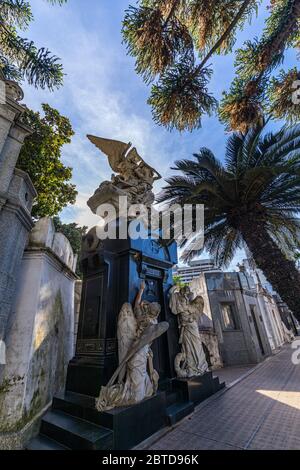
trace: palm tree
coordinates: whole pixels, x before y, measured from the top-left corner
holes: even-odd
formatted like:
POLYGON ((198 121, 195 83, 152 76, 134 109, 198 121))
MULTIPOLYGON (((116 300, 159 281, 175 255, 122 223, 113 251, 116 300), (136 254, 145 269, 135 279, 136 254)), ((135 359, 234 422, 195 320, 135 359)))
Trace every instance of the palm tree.
MULTIPOLYGON (((215 259, 217 265, 228 266, 237 249, 247 245, 258 268, 263 271, 267 279, 300 321, 300 274, 295 265, 294 258, 295 247, 299 246, 300 178, 300 125, 282 129, 276 133, 265 133, 265 124, 262 124, 244 134, 235 133, 230 136, 227 143, 224 166, 208 148, 201 148, 198 154, 194 154, 194 160, 185 160, 177 161, 172 169, 181 171, 183 175, 170 177, 157 202, 168 202, 168 204, 204 204, 205 224, 205 238, 204 247, 215 259)), ((188 260, 201 252, 187 249, 183 259, 188 260)))

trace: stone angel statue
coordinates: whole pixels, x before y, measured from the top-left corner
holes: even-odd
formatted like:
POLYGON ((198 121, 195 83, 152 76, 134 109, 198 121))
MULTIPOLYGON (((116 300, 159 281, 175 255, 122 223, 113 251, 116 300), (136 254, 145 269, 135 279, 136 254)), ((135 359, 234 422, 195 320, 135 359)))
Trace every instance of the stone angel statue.
POLYGON ((157 390, 159 376, 153 366, 153 354, 151 349, 151 345, 154 340, 166 332, 169 326, 167 322, 158 323, 157 319, 161 310, 159 303, 143 301, 142 297, 144 289, 144 283, 142 283, 133 308, 130 303, 124 303, 119 314, 117 329, 119 360, 119 366, 106 386, 101 388, 99 397, 96 401, 96 410, 103 411, 117 407, 133 405, 155 394, 157 390))
POLYGON ((169 295, 170 295, 169 305, 172 313, 178 316, 178 321, 180 333, 179 343, 181 346, 181 352, 175 357, 175 370, 179 378, 186 378, 203 375, 208 369, 208 366, 203 348, 198 326, 199 320, 203 312, 204 302, 201 296, 193 298, 193 294, 188 286, 182 287, 175 286, 170 289, 169 295))
POLYGON ((109 185, 116 190, 120 196, 123 190, 123 195, 127 195, 131 204, 143 204, 148 206, 152 204, 154 200, 154 196, 152 192, 153 185, 155 181, 161 178, 159 173, 144 161, 130 142, 128 144, 115 140, 102 138, 91 135, 87 135, 88 139, 100 150, 107 156, 111 168, 116 174, 112 176, 111 182, 105 182, 101 184, 98 190, 107 191, 109 185))

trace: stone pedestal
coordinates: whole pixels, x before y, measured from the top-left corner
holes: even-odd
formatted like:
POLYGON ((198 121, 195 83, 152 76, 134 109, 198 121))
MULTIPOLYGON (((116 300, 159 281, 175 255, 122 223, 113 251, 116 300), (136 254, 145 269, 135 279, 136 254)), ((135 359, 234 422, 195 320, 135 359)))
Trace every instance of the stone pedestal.
POLYGON ((130 449, 146 439, 165 426, 166 422, 165 418, 166 410, 166 399, 165 392, 159 392, 154 396, 145 400, 134 406, 118 408, 99 414, 99 421, 101 425, 109 429, 113 430, 113 448, 116 450, 125 450, 130 449))
POLYGON ((123 302, 133 303, 140 286, 142 279, 146 281, 146 288, 142 299, 160 302, 162 309, 158 321, 169 321, 170 327, 166 334, 154 342, 152 349, 154 353, 154 366, 162 379, 174 376, 174 359, 178 351, 178 330, 177 319, 169 310, 168 291, 172 284, 172 267, 177 261, 176 243, 164 247, 158 241, 149 239, 143 240, 110 240, 100 241, 93 230, 86 236, 84 243, 85 252, 82 259, 83 283, 76 353, 68 368, 67 390, 88 395, 98 396, 101 385, 106 385, 116 369, 118 364, 117 333, 117 319, 123 302))
POLYGON ((213 378, 212 372, 206 372, 203 376, 188 378, 190 379, 178 379, 174 380, 173 385, 176 388, 182 391, 184 399, 197 405, 198 404, 218 391, 225 387, 224 383, 220 384, 218 378, 213 378))

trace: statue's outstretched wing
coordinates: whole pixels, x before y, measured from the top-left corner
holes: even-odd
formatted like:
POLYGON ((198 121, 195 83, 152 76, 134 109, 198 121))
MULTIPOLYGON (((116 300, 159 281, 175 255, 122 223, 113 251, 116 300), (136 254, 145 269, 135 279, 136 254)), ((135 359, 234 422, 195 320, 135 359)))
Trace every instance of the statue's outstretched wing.
POLYGON ((169 323, 164 321, 157 324, 152 324, 147 327, 144 331, 141 336, 134 341, 129 351, 124 358, 119 364, 119 366, 111 378, 107 385, 109 387, 114 384, 116 380, 120 375, 126 364, 135 354, 145 346, 152 343, 156 339, 166 332, 169 327, 169 323))
POLYGON ((177 315, 180 312, 177 312, 177 298, 179 291, 179 287, 176 285, 174 285, 169 291, 169 305, 170 309, 173 314, 177 315))
MULTIPOLYGON (((137 335, 137 321, 134 314, 133 309, 130 303, 124 303, 120 311, 118 318, 117 332, 118 344, 118 348, 119 364, 121 364, 128 353, 132 347, 137 335)), ((124 377, 125 371, 124 367, 120 372, 119 381, 121 381, 124 377)))
POLYGON ((118 166, 125 158, 126 153, 131 146, 131 142, 127 144, 120 141, 102 138, 91 135, 87 135, 88 139, 99 149, 108 157, 109 163, 111 167, 114 172, 118 172, 119 170, 118 166))

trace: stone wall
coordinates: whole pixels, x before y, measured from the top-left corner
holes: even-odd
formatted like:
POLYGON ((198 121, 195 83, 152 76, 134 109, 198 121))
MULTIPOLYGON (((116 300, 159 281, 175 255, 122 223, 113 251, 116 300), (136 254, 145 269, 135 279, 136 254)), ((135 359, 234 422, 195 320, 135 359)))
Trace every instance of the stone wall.
POLYGON ((284 327, 277 305, 272 295, 265 289, 259 285, 257 286, 258 294, 258 301, 260 305, 262 315, 265 325, 270 345, 272 350, 280 348, 286 341, 284 327))
POLYGON ((191 282, 191 287, 194 294, 202 295, 205 305, 204 309, 205 315, 203 319, 204 325, 199 325, 200 329, 208 329, 211 322, 211 328, 217 335, 219 349, 222 362, 226 365, 234 365, 260 362, 265 357, 271 354, 271 350, 257 297, 256 289, 250 277, 242 273, 218 272, 206 272, 191 282), (236 322, 236 327, 231 329, 225 327, 222 316, 222 308, 224 304, 231 305, 236 322))
POLYGON ((20 431, 50 403, 54 394, 64 389, 67 365, 73 354, 74 328, 74 285, 76 278, 74 271, 74 256, 69 242, 62 233, 55 233, 54 225, 51 219, 45 217, 37 223, 32 232, 24 254, 17 282, 17 294, 10 318, 6 340, 6 364, 4 372, 4 378, 0 392, 0 431, 7 434, 2 434, 3 440, 8 433, 20 431))
POLYGON ((299 323, 294 316, 285 303, 283 302, 282 301, 278 295, 274 295, 273 297, 276 304, 283 323, 284 323, 285 327, 294 335, 300 335, 300 325, 299 323))

